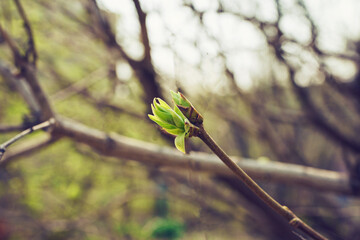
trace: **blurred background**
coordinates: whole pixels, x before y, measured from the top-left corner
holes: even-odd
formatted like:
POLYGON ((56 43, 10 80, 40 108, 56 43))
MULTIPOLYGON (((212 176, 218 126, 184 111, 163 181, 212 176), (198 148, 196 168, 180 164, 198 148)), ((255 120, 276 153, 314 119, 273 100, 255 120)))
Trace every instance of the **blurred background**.
MULTIPOLYGON (((290 185, 286 178, 274 181, 277 173, 270 173, 257 182, 276 199, 290 208, 310 225, 330 239, 360 239, 360 202, 358 198, 360 191, 360 2, 355 0, 336 1, 268 0, 264 1, 236 0, 198 1, 130 0, 24 1, 0 0, 0 144, 21 131, 52 116, 65 117, 106 133, 113 132, 122 136, 148 143, 153 152, 163 152, 159 146, 174 148, 173 136, 167 136, 147 118, 153 97, 159 97, 171 103, 169 90, 182 91, 203 115, 205 127, 227 153, 258 164, 285 163, 289 168, 303 166, 318 170, 323 169, 345 180, 346 189, 318 188, 300 181, 290 185), (38 104, 26 97, 29 90, 36 97, 38 104), (40 93, 35 91, 36 82, 42 87, 40 93)), ((185 160, 183 168, 163 167, 168 163, 148 164, 128 155, 108 157, 106 151, 98 153, 94 142, 82 141, 60 128, 52 133, 36 132, 10 147, 0 164, 0 239, 269 239, 302 239, 297 232, 253 196, 246 187, 230 176, 199 172, 185 160)), ((211 153, 198 139, 191 139, 188 144, 191 151, 211 153)))

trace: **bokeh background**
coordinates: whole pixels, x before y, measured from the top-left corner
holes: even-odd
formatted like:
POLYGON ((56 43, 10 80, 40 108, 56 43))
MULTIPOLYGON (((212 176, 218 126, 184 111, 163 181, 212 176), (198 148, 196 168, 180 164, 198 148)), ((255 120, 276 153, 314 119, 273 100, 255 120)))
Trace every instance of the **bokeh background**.
MULTIPOLYGON (((138 146, 161 152, 173 147, 173 137, 165 134, 147 118, 153 97, 159 97, 171 103, 169 90, 181 90, 204 116, 206 129, 228 154, 264 167, 281 162, 290 170, 294 167, 311 167, 315 177, 321 169, 329 170, 321 176, 335 179, 340 185, 316 187, 317 178, 294 182, 291 176, 279 178, 276 171, 260 177, 258 183, 276 199, 290 208, 310 225, 331 239, 360 239, 360 210, 358 196, 360 192, 360 2, 355 0, 337 1, 268 0, 264 1, 230 0, 204 1, 118 0, 34 1, 0 0, 0 7, 0 115, 0 143, 4 142, 20 131, 54 116, 73 120, 104 133, 112 132, 138 141, 138 146), (27 98, 19 84, 31 83, 35 77, 52 109, 50 114, 27 98), (37 70, 27 75, 26 65, 37 70)), ((150 165, 129 154, 108 157, 106 149, 99 152, 93 142, 82 141, 60 128, 56 131, 33 133, 10 147, 0 164, 0 239, 253 239, 300 239, 299 234, 254 197, 242 184, 229 175, 219 175, 214 171, 200 172, 185 159, 182 167, 172 167, 165 161, 150 165)), ((192 152, 211 152, 198 139, 191 139, 187 145, 192 152)))

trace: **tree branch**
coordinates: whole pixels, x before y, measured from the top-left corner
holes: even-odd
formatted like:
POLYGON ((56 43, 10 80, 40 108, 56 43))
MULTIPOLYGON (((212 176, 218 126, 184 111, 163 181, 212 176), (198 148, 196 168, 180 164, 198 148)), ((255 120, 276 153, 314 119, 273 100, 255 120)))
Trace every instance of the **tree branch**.
POLYGON ((148 34, 146 23, 146 14, 142 9, 139 0, 133 0, 138 16, 140 26, 141 30, 141 36, 142 42, 144 46, 144 60, 147 61, 151 61, 151 50, 148 34))
MULTIPOLYGON (((147 32, 145 22, 145 18, 142 14, 143 13, 139 5, 138 11, 141 10, 139 18, 140 25, 142 29, 142 42, 144 46, 145 52, 144 58, 140 61, 132 59, 130 56, 128 56, 122 47, 117 41, 115 35, 112 30, 109 21, 104 14, 102 14, 95 0, 89 0, 89 13, 93 21, 93 25, 98 27, 97 31, 94 31, 96 37, 100 38, 111 52, 112 54, 115 51, 119 53, 120 56, 126 60, 134 71, 144 91, 144 101, 148 107, 155 97, 162 97, 161 89, 159 84, 156 80, 156 73, 153 65, 151 60, 150 51, 150 44, 147 36, 147 32)), ((148 110, 149 114, 151 111, 150 106, 148 110)))
POLYGON ((223 162, 242 182, 246 184, 248 188, 256 194, 258 198, 259 198, 275 211, 278 214, 282 216, 289 221, 289 224, 295 228, 299 229, 310 236, 314 239, 325 240, 326 238, 304 222, 293 213, 290 209, 285 206, 283 206, 273 198, 258 185, 242 168, 227 155, 211 137, 205 130, 201 125, 200 130, 197 136, 220 158, 223 162))
POLYGON ((36 64, 37 57, 37 53, 35 45, 34 38, 32 32, 31 26, 23 8, 20 2, 20 0, 14 0, 16 6, 24 25, 25 30, 28 36, 28 48, 26 51, 25 56, 26 60, 30 62, 35 66, 36 64), (30 60, 30 55, 32 58, 32 60, 30 60))
MULTIPOLYGON (((134 160, 150 166, 172 167, 180 169, 187 169, 191 165, 193 170, 207 172, 213 174, 225 176, 233 176, 230 170, 213 155, 202 153, 192 153, 189 155, 184 155, 174 149, 167 147, 162 147, 152 144, 132 139, 112 133, 108 134, 93 128, 88 127, 75 121, 63 118, 59 118, 59 128, 54 130, 61 134, 71 138, 76 141, 83 143, 89 146, 94 150, 104 155, 124 159, 134 160)), ((292 164, 288 164, 276 162, 262 163, 253 160, 243 159, 232 157, 240 167, 252 177, 256 179, 268 181, 301 186, 320 191, 327 191, 340 194, 357 195, 353 191, 350 184, 350 180, 347 175, 333 171, 319 169, 292 164)))
POLYGON ((332 139, 338 142, 352 150, 356 152, 360 152, 360 141, 355 138, 351 138, 351 137, 344 134, 337 128, 329 123, 323 115, 320 110, 311 99, 310 95, 306 88, 301 87, 296 83, 295 78, 295 73, 293 69, 287 64, 289 70, 290 76, 290 81, 293 87, 298 98, 299 99, 304 110, 308 115, 311 122, 321 131, 332 139))
MULTIPOLYGON (((35 65, 32 64, 26 59, 20 53, 14 42, 4 29, 0 26, 0 32, 8 44, 14 56, 14 62, 16 67, 18 68, 20 72, 19 76, 23 76, 28 84, 28 86, 31 90, 31 95, 32 93, 33 98, 37 100, 37 103, 41 110, 40 121, 44 121, 54 116, 54 113, 48 100, 38 81, 35 65)), ((8 79, 12 81, 15 80, 15 82, 17 78, 11 74, 6 74, 2 76, 11 77, 8 79)))
POLYGON ((0 168, 5 168, 8 164, 13 162, 21 157, 25 156, 29 156, 30 154, 34 153, 43 148, 55 142, 56 140, 57 139, 47 134, 34 139, 30 139, 29 141, 25 141, 22 143, 8 150, 6 155, 4 157, 0 162, 0 168))
POLYGON ((34 131, 46 128, 54 124, 55 123, 55 119, 51 118, 49 120, 27 129, 10 139, 4 143, 0 145, 0 162, 5 152, 7 147, 8 147, 12 144, 34 131))

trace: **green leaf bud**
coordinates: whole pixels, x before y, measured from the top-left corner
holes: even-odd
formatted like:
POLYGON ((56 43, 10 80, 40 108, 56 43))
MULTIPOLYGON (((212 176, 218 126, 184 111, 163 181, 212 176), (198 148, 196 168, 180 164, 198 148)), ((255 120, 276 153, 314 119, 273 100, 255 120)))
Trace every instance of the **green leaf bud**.
POLYGON ((203 122, 203 118, 202 116, 195 108, 185 96, 181 93, 180 92, 176 93, 172 91, 171 92, 171 93, 173 101, 178 108, 189 121, 196 126, 200 126, 203 122))

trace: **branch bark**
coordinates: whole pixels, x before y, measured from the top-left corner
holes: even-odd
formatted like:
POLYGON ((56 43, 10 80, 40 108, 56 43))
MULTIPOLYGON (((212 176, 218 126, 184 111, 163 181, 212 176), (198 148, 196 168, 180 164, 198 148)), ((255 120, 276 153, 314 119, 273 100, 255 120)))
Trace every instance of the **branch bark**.
POLYGON ((278 214, 284 217, 289 223, 293 227, 301 230, 309 236, 314 239, 323 240, 327 239, 314 229, 303 221, 296 215, 287 207, 282 205, 273 198, 258 185, 241 167, 229 157, 211 137, 205 130, 201 125, 200 130, 197 136, 209 147, 238 178, 254 193, 260 199, 270 207, 278 214))

